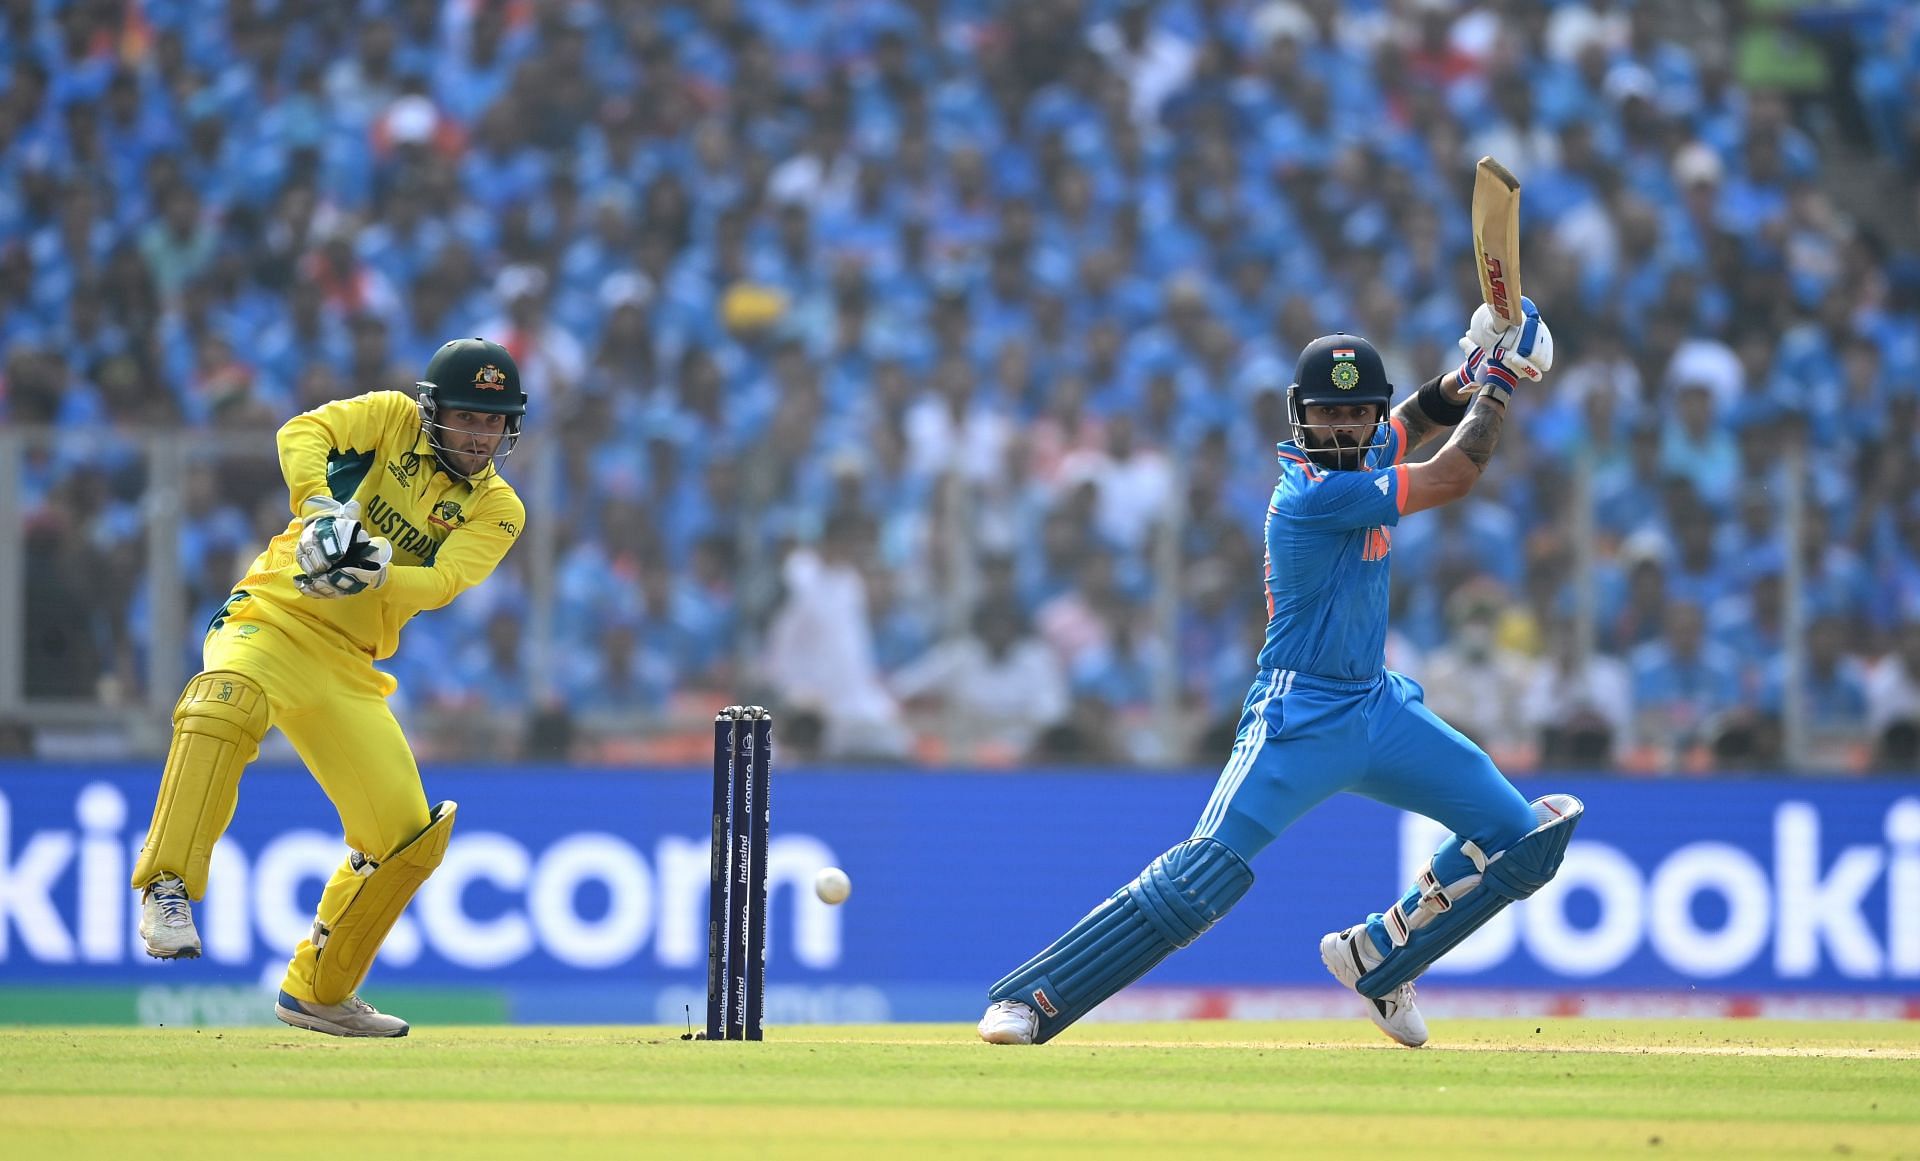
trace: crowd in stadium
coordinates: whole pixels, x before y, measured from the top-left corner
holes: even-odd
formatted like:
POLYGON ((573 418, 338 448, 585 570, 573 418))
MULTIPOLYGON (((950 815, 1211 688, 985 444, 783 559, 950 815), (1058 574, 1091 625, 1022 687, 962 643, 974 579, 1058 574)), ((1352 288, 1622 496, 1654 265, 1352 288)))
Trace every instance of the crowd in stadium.
MULTIPOLYGON (((0 401, 7 426, 52 426, 60 438, 15 470, 28 514, 30 623, 28 695, 82 698, 137 679, 145 635, 148 477, 131 434, 151 428, 269 433, 296 410, 372 389, 407 389, 442 340, 478 333, 513 350, 532 400, 523 449, 503 470, 556 527, 549 672, 533 672, 527 552, 461 606, 423 619, 394 663, 407 712, 657 719, 753 683, 783 712, 783 744, 831 757, 1217 762, 1221 730, 1169 731, 1155 707, 1231 730, 1263 625, 1260 527, 1295 354, 1332 329, 1367 335, 1404 393, 1460 359, 1454 344, 1478 298, 1465 198, 1475 157, 1494 153, 1523 179, 1525 288, 1552 321, 1561 356, 1546 384, 1523 388, 1488 482, 1469 499, 1395 530, 1392 664, 1422 680, 1437 711, 1510 762, 1662 769, 1779 763, 1790 559, 1803 595, 1805 714, 1838 766, 1914 768, 1920 708, 1920 255, 1920 15, 1898 3, 1387 0, 553 0, 12 0, 0 4, 0 401), (1784 535, 1795 447, 1807 463, 1803 535, 1784 535), (550 476, 526 477, 539 443, 563 449, 550 476)), ((180 550, 195 616, 209 616, 287 509, 270 461, 207 462, 181 480, 180 550)))

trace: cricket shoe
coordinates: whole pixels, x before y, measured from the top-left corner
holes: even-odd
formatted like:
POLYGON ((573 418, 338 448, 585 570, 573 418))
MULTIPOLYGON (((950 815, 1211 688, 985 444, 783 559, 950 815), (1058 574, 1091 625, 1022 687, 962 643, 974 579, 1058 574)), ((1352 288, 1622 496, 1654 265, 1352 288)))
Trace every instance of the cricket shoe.
POLYGON ((158 879, 142 890, 138 932, 149 955, 159 959, 186 959, 200 957, 203 946, 194 923, 187 888, 178 877, 167 875, 158 879))
POLYGON ((984 1041, 995 1044, 1030 1045, 1034 1043, 1038 1030, 1038 1015, 1030 1006, 1015 1000, 999 1000, 989 1006, 978 1025, 979 1034, 984 1041))
POLYGON ((329 1005, 296 999, 283 990, 278 993, 275 1009, 275 1016, 284 1023, 296 1027, 341 1037, 402 1037, 408 1035, 410 1027, 407 1022, 397 1017, 381 1013, 355 995, 350 995, 341 1004, 329 1005))
MULTIPOLYGON (((1358 994, 1357 985, 1360 978, 1383 958, 1373 944, 1364 923, 1342 931, 1327 934, 1320 942, 1320 955, 1329 972, 1342 984, 1358 994)), ((1362 996, 1368 1006, 1368 1013, 1373 1022, 1391 1038, 1403 1046, 1420 1048, 1428 1041, 1428 1029, 1414 1002, 1414 985, 1411 980, 1378 999, 1362 996)))

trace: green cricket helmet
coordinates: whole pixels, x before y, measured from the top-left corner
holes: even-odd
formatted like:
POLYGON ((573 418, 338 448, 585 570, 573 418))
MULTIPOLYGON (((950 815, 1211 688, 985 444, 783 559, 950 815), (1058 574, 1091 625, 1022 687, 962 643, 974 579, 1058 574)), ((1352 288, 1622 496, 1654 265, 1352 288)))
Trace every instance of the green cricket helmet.
POLYGON ((464 338, 447 342, 431 357, 422 379, 416 382, 423 431, 446 471, 465 480, 473 477, 454 470, 444 441, 449 428, 439 417, 454 410, 506 415, 504 438, 493 454, 495 460, 510 454, 519 437, 527 400, 515 360, 503 345, 480 338, 464 338))

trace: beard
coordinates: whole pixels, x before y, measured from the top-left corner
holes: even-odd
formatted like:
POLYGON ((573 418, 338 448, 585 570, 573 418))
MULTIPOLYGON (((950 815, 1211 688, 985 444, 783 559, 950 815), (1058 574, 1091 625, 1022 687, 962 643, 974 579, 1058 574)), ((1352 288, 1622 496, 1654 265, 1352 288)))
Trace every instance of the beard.
POLYGON ((1342 471, 1360 470, 1364 465, 1366 450, 1356 439, 1343 433, 1336 432, 1329 443, 1312 445, 1304 448, 1310 459, 1327 470, 1342 471))

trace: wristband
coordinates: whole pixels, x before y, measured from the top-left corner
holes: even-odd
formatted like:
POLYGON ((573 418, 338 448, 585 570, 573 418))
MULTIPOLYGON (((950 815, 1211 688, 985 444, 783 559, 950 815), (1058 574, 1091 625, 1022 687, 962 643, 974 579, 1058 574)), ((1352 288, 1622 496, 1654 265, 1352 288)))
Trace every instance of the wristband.
POLYGON ((1466 415, 1469 404, 1464 402, 1456 402, 1448 398, 1441 388, 1444 375, 1431 379, 1419 389, 1416 399, 1423 413, 1436 424, 1448 427, 1456 426, 1466 415))
POLYGON ((1489 397, 1497 399, 1504 404, 1509 402, 1514 390, 1518 384, 1516 376, 1504 366, 1494 361, 1489 361, 1483 369, 1482 384, 1475 397, 1489 397))

